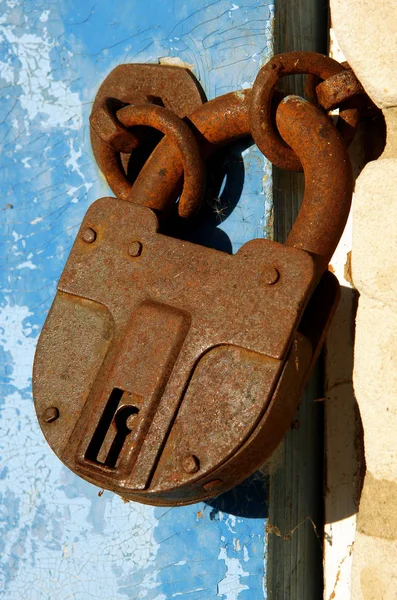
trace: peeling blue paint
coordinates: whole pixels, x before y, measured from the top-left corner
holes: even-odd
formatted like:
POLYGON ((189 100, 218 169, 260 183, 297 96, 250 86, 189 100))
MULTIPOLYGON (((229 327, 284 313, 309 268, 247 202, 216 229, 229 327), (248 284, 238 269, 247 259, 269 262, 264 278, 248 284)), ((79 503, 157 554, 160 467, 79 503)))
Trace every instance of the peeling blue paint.
MULTIPOLYGON (((192 65, 208 97, 250 86, 261 63, 272 53, 273 3, 256 0, 245 0, 242 6, 226 0, 213 1, 175 0, 168 2, 132 0, 126 3, 34 0, 0 0, 0 184, 1 188, 0 289, 0 596, 9 599, 124 598, 166 599, 172 598, 240 600, 265 598, 265 514, 246 516, 229 514, 221 501, 213 506, 202 504, 175 509, 153 508, 125 502, 108 491, 99 496, 98 489, 73 475, 60 463, 47 446, 36 422, 31 393, 31 368, 36 342, 56 289, 56 285, 81 220, 90 203, 109 192, 94 163, 90 148, 88 125, 89 108, 98 85, 114 66, 122 62, 157 62, 158 57, 177 56, 192 65)), ((250 238, 265 236, 267 216, 271 208, 271 170, 261 155, 251 147, 243 152, 245 171, 243 192, 238 205, 220 226, 234 250, 250 238)), ((241 495, 247 514, 255 501, 241 495)))

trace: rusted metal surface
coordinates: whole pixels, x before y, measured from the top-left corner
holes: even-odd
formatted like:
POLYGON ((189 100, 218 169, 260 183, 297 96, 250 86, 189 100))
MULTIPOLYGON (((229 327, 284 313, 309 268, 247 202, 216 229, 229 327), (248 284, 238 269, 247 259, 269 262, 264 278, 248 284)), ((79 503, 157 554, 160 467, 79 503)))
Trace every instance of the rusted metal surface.
MULTIPOLYGON (((295 152, 285 144, 275 130, 272 121, 272 100, 275 89, 280 78, 288 75, 299 74, 310 74, 324 80, 343 71, 344 67, 329 57, 311 52, 293 52, 275 56, 266 64, 260 70, 252 88, 252 98, 250 110, 250 122, 252 135, 256 144, 267 158, 277 167, 295 171, 301 170, 302 166, 295 152)), ((339 115, 338 126, 343 136, 349 140, 357 127, 359 116, 358 108, 342 108, 339 115)))
MULTIPOLYGON (((188 115, 188 120, 197 138, 203 157, 207 158, 216 148, 251 134, 262 152, 277 166, 293 170, 301 170, 302 166, 294 151, 286 145, 278 133, 274 130, 272 100, 274 93, 280 101, 276 88, 279 78, 291 74, 308 73, 318 78, 326 80, 345 71, 344 67, 329 57, 309 52, 296 52, 273 57, 260 71, 251 90, 240 91, 225 95, 201 105, 201 100, 192 111, 182 109, 193 106, 189 95, 178 116, 188 115)), ((92 139, 94 152, 100 167, 117 197, 145 205, 160 211, 165 211, 171 202, 176 200, 180 193, 183 169, 180 153, 170 140, 163 139, 144 163, 135 181, 128 180, 121 154, 103 142, 98 145, 99 136, 96 113, 110 102, 105 94, 115 93, 121 85, 120 80, 127 77, 118 67, 105 81, 101 87, 94 104, 91 120, 92 139), (167 171, 167 182, 162 175, 167 171)), ((155 65, 123 65, 123 67, 137 67, 133 88, 129 95, 122 90, 117 98, 124 103, 136 104, 142 101, 144 89, 147 98, 155 100, 154 89, 176 113, 169 100, 170 86, 164 84, 164 78, 161 72, 162 67, 155 65), (150 87, 145 77, 140 75, 140 68, 153 67, 154 84, 150 87), (143 79, 141 84, 134 83, 143 79)), ((340 111, 338 127, 346 141, 350 141, 357 127, 359 112, 357 107, 346 106, 340 111)), ((190 217, 198 207, 198 203, 192 202, 188 205, 183 202, 178 206, 179 216, 190 217)), ((180 98, 182 90, 197 86, 195 92, 199 94, 199 85, 190 73, 187 82, 179 86, 179 107, 184 103, 180 98)), ((102 125, 103 137, 109 136, 108 129, 114 131, 114 122, 118 118, 115 110, 110 126, 102 125)), ((133 133, 117 121, 125 135, 131 136, 125 142, 131 145, 133 133)), ((327 87, 321 97, 321 89, 319 85, 321 101, 329 102, 327 87)), ((124 164, 128 161, 124 155, 124 164)))
MULTIPOLYGON (((289 376, 303 381, 313 350, 309 341, 294 334, 301 313, 311 294, 316 278, 314 261, 308 253, 266 240, 252 240, 234 256, 162 235, 157 232, 157 221, 150 209, 108 198, 97 201, 89 210, 82 225, 82 231, 91 228, 97 233, 95 243, 87 244, 79 235, 58 286, 58 294, 41 336, 36 357, 34 380, 36 408, 45 434, 52 448, 71 469, 99 485, 140 501, 162 504, 191 502, 212 495, 202 486, 219 478, 218 492, 242 480, 259 466, 265 457, 262 451, 263 436, 257 442, 256 425, 262 419, 287 362, 291 362, 289 376), (50 404, 59 410, 59 418, 49 424, 40 417, 50 404), (136 239, 143 245, 139 257, 131 258, 127 249, 136 239), (276 268, 280 277, 276 283, 267 283, 267 267, 276 268), (185 468, 188 456, 198 457, 200 469, 185 468), (133 429, 130 434, 126 421, 131 414, 136 414, 133 429), (241 453, 237 464, 235 456, 239 449, 241 453), (54 363, 54 346, 57 350, 57 359, 54 363)), ((267 445, 275 446, 289 425, 288 416, 278 430, 266 431, 267 445)))
POLYGON ((130 192, 132 181, 127 177, 128 162, 135 159, 147 133, 140 128, 135 128, 134 132, 129 132, 117 119, 116 112, 125 105, 149 102, 162 105, 175 113, 178 117, 183 117, 201 105, 206 98, 199 83, 188 69, 170 66, 145 64, 127 64, 116 67, 102 83, 95 98, 90 119, 91 125, 91 142, 95 158, 110 187, 116 196, 125 200, 130 192), (137 151, 129 157, 133 150, 137 151))
MULTIPOLYGON (((169 100, 158 85, 159 75, 151 88, 144 74, 144 84, 134 81, 115 103, 111 117, 102 107, 109 106, 105 90, 114 89, 111 73, 91 116, 94 151, 119 195, 118 199, 103 198, 92 205, 85 217, 58 286, 58 292, 41 335, 36 353, 33 381, 36 411, 46 439, 59 458, 71 469, 93 483, 139 502, 162 505, 186 504, 214 496, 238 484, 258 468, 279 443, 290 423, 338 300, 339 286, 326 267, 342 232, 349 211, 352 189, 351 167, 342 137, 319 107, 292 95, 278 101, 274 121, 294 160, 303 166, 306 184, 302 208, 285 245, 261 239, 250 241, 233 256, 161 234, 154 210, 167 212, 182 190, 178 210, 186 218, 198 209, 204 185, 203 161, 222 145, 248 135, 263 106, 261 75, 258 88, 225 95, 202 105, 192 93, 194 108, 184 120, 185 100, 179 100, 179 115, 158 105, 158 98, 139 106, 138 96, 149 98, 157 93, 165 105, 169 100), (135 133, 136 127, 155 127, 165 134, 144 164, 132 188, 121 159, 123 152, 143 143, 135 133)), ((320 56, 314 74, 324 78, 334 74, 320 56)), ((286 65, 291 72, 307 72, 308 62, 300 65, 288 55, 286 65)), ((275 84, 282 73, 280 57, 275 58, 275 84)))
MULTIPOLYGON (((250 95, 250 89, 239 92, 230 93, 205 103, 190 114, 188 120, 195 132, 202 156, 205 160, 216 150, 229 143, 233 142, 250 134, 248 114, 250 95)), ((180 153, 170 140, 164 138, 154 150, 140 172, 128 196, 128 200, 148 206, 159 211, 165 211, 171 202, 177 198, 184 172, 180 153)), ((190 212, 181 212, 181 207, 177 207, 180 216, 188 217, 198 208, 191 205, 190 212)))
POLYGON ((283 138, 296 153, 304 169, 305 181, 305 191, 301 208, 285 244, 303 249, 315 255, 320 273, 324 272, 343 232, 350 209, 353 187, 352 168, 346 147, 341 136, 328 118, 319 108, 297 96, 288 96, 279 104, 276 115, 276 121, 278 129, 283 138))
POLYGON ((364 93, 364 90, 362 86, 351 69, 348 68, 330 77, 316 86, 316 93, 318 102, 324 109, 329 110, 336 108, 351 98, 364 93))
MULTIPOLYGON (((136 125, 148 126, 160 130, 178 152, 184 173, 184 182, 179 204, 179 213, 182 217, 189 216, 200 207, 205 185, 205 167, 196 139, 186 123, 171 111, 159 106, 146 104, 133 106, 129 105, 117 111, 117 118, 126 127, 132 127, 136 125)), ((156 188, 156 193, 160 192, 162 180, 167 177, 167 170, 162 168, 158 173, 160 179, 159 184, 156 188)), ((152 185, 145 192, 143 196, 147 199, 152 185)), ((147 206, 147 201, 143 202, 147 206)))

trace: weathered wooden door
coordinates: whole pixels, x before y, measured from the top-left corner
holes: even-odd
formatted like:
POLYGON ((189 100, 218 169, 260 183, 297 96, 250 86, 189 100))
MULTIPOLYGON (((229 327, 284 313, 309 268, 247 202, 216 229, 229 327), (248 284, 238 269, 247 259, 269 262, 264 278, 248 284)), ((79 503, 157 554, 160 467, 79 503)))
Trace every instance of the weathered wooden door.
MULTIPOLYGON (((122 501, 118 496, 101 491, 70 473, 49 450, 36 423, 31 392, 31 368, 36 341, 55 292, 57 282, 81 220, 89 204, 110 191, 95 164, 90 147, 88 117, 97 86, 115 65, 124 62, 154 62, 174 56, 192 66, 209 99, 221 94, 251 86, 259 68, 275 49, 319 49, 315 1, 284 17, 291 8, 279 2, 276 31, 294 29, 295 38, 285 32, 274 41, 274 1, 245 0, 237 4, 227 0, 132 1, 127 2, 60 0, 53 2, 37 0, 0 0, 0 145, 1 218, 0 377, 0 596, 11 599, 82 599, 141 598, 157 600, 179 597, 192 599, 257 600, 265 598, 315 598, 309 585, 307 595, 293 596, 290 577, 306 578, 301 567, 291 568, 291 556, 299 557, 298 539, 307 546, 299 531, 282 541, 283 518, 291 533, 300 516, 291 517, 285 498, 294 506, 302 486, 289 476, 296 469, 290 444, 300 444, 291 437, 273 481, 275 523, 269 530, 275 541, 268 543, 268 476, 260 474, 212 503, 172 509, 149 507, 122 501), (270 584, 266 583, 267 551, 274 552, 270 584)), ((228 176, 219 197, 213 199, 215 225, 207 242, 232 252, 251 238, 272 235, 274 222, 272 185, 274 181, 271 166, 255 147, 241 146, 225 159, 228 176)), ((312 553, 308 549, 304 569, 310 568, 312 553)), ((294 211, 285 204, 289 216, 294 211)))

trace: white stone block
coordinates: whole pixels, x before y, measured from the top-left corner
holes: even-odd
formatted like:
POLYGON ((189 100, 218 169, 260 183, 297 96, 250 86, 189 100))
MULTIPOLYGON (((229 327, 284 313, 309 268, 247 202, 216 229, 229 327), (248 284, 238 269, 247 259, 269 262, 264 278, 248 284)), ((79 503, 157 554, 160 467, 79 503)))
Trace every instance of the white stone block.
POLYGON ((353 216, 353 237, 352 270, 354 284, 359 292, 386 304, 392 305, 397 304, 397 159, 383 159, 369 163, 364 169, 357 180, 353 216))
POLYGON ((397 398, 396 394, 397 386, 397 311, 395 306, 391 307, 364 296, 360 296, 356 322, 355 354, 353 382, 355 392, 358 402, 364 429, 364 441, 367 469, 378 479, 393 480, 397 479, 397 398))
POLYGON ((371 98, 379 107, 384 108, 397 105, 397 78, 395 74, 397 70, 397 4, 394 0, 384 1, 362 0, 331 0, 331 14, 338 41, 348 61, 371 98))

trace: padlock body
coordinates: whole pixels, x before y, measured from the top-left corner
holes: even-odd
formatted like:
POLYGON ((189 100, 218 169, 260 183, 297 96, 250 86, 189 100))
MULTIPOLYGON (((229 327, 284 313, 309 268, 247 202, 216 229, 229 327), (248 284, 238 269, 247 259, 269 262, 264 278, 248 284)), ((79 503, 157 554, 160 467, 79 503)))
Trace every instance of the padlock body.
POLYGON ((151 504, 170 505, 191 503, 223 492, 247 477, 258 468, 277 445, 291 422, 316 349, 310 337, 297 328, 317 281, 312 257, 306 252, 260 238, 244 245, 234 256, 160 234, 156 216, 150 209, 111 198, 100 199, 89 208, 60 280, 57 294, 43 329, 36 352, 33 382, 36 411, 45 437, 56 454, 74 472, 101 487, 114 491, 127 498, 151 504), (58 418, 47 421, 48 408, 57 408, 58 418))

